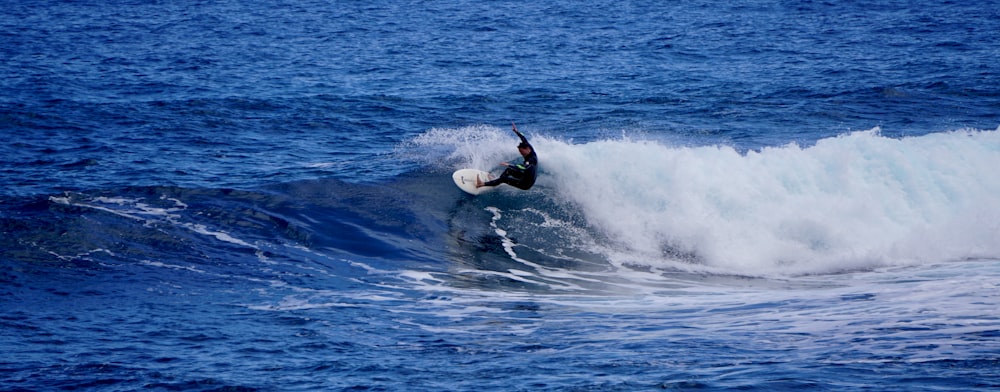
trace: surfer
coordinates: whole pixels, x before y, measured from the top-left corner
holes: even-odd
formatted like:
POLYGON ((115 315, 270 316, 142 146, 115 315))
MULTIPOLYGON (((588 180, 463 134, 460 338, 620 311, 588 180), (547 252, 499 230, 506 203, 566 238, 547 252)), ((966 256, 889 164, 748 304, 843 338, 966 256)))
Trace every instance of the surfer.
POLYGON ((517 130, 516 125, 512 123, 513 132, 519 137, 521 141, 517 148, 522 157, 523 162, 520 164, 512 164, 508 162, 503 162, 500 164, 506 167, 503 173, 498 178, 484 183, 477 176, 476 187, 478 188, 486 186, 496 186, 502 183, 505 183, 523 190, 527 190, 534 185, 536 178, 538 160, 533 148, 527 140, 524 135, 517 130))

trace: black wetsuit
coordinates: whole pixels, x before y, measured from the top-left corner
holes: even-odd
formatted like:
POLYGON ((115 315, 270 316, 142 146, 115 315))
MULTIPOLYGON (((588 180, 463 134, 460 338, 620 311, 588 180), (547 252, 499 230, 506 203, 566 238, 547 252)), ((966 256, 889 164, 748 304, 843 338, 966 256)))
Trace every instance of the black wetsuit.
POLYGON ((484 183, 484 186, 496 186, 502 183, 505 183, 523 190, 527 190, 533 186, 536 180, 538 159, 534 149, 520 132, 516 133, 520 138, 522 143, 529 147, 531 151, 526 157, 522 157, 524 161, 520 164, 508 166, 499 178, 484 183))

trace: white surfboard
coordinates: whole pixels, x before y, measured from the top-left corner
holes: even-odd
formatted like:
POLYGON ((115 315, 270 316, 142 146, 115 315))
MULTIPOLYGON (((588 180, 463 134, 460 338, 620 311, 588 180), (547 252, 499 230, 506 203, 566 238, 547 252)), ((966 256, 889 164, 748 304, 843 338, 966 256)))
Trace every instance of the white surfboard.
POLYGON ((484 182, 491 180, 493 177, 490 173, 475 169, 461 169, 454 172, 452 177, 455 183, 459 188, 468 193, 474 195, 478 195, 493 190, 495 187, 484 187, 476 188, 476 178, 479 177, 484 182))

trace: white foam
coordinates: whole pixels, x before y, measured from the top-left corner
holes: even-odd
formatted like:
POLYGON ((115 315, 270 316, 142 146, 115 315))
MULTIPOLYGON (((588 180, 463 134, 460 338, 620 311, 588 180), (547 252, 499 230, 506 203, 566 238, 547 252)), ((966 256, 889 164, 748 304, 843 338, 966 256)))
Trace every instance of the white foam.
POLYGON ((472 168, 488 171, 498 169, 500 163, 517 157, 516 145, 520 142, 515 134, 509 130, 505 131, 497 127, 485 125, 474 125, 455 129, 441 128, 434 128, 400 145, 396 150, 397 156, 414 160, 428 164, 441 166, 452 170, 464 168, 472 168), (428 149, 435 150, 429 153, 428 149))
POLYGON ((741 153, 727 146, 673 147, 650 141, 609 140, 577 145, 545 139, 535 143, 539 151, 544 151, 544 174, 538 184, 582 210, 588 222, 615 241, 606 254, 620 261, 679 266, 694 264, 744 274, 784 274, 821 273, 894 264, 938 262, 943 260, 1000 256, 1000 177, 992 173, 1000 164, 1000 131, 962 131, 903 138, 882 137, 876 129, 818 141, 814 146, 804 148, 794 144, 741 153))
MULTIPOLYGON (((183 227, 196 233, 213 237, 220 241, 255 249, 259 247, 237 238, 224 231, 214 230, 203 224, 182 222, 183 217, 178 213, 188 208, 188 205, 175 198, 170 198, 165 195, 160 196, 160 200, 166 200, 175 203, 172 207, 153 206, 147 203, 141 198, 108 197, 104 196, 93 197, 83 201, 76 201, 70 194, 63 197, 50 196, 49 200, 55 203, 88 208, 143 222, 147 225, 165 222, 183 227)), ((263 262, 268 262, 263 253, 257 252, 258 258, 263 262)))
POLYGON ((218 240, 250 248, 257 249, 256 246, 236 238, 225 232, 212 230, 205 225, 199 224, 185 223, 181 225, 196 233, 211 236, 218 240))
MULTIPOLYGON (((759 275, 794 275, 871 269, 883 266, 924 264, 950 260, 1000 257, 1000 178, 991 172, 1000 165, 1000 131, 965 130, 899 138, 883 137, 878 128, 820 140, 810 147, 793 144, 742 152, 728 146, 670 146, 661 141, 635 140, 625 137, 579 144, 528 133, 540 156, 540 176, 536 187, 556 202, 571 206, 585 217, 586 231, 539 212, 550 229, 581 233, 597 233, 611 242, 582 238, 581 249, 605 255, 612 263, 701 272, 759 275)), ((489 169, 510 158, 515 137, 506 129, 490 126, 473 126, 454 129, 434 129, 402 145, 398 151, 422 151, 418 158, 451 169, 466 167, 489 169)), ((504 250, 517 262, 531 263, 518 257, 512 243, 503 242, 504 250)), ((504 228, 494 227, 498 235, 506 239, 504 228)))
POLYGON ((140 260, 139 263, 145 265, 156 267, 164 268, 181 270, 185 270, 191 272, 202 274, 206 274, 206 271, 197 268, 192 266, 186 266, 182 265, 170 264, 158 261, 146 260, 140 260))

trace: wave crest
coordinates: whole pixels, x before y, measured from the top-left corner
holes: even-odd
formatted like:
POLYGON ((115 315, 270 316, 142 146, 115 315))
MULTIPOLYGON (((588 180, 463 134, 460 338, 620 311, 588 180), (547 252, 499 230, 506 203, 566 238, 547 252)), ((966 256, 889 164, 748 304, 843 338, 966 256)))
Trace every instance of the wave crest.
POLYGON ((588 222, 612 241, 606 252, 613 262, 689 268, 692 263, 711 269, 743 274, 793 274, 826 273, 883 266, 1000 256, 1000 199, 1000 179, 992 174, 992 168, 1000 167, 1000 131, 959 131, 900 138, 883 137, 876 129, 820 140, 810 148, 792 144, 741 153, 728 146, 674 147, 651 141, 607 140, 575 145, 546 139, 537 143, 545 176, 539 181, 557 197, 580 208, 588 222))

